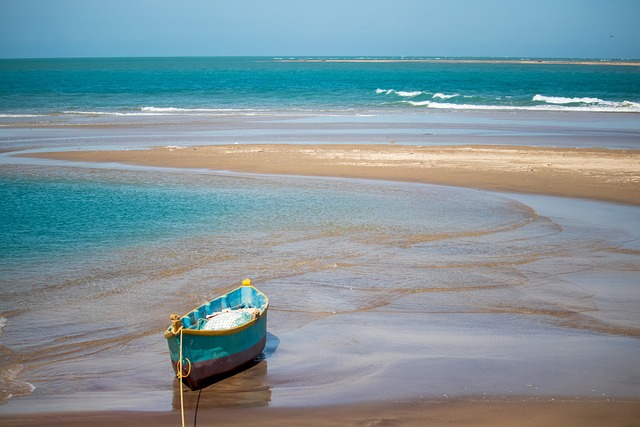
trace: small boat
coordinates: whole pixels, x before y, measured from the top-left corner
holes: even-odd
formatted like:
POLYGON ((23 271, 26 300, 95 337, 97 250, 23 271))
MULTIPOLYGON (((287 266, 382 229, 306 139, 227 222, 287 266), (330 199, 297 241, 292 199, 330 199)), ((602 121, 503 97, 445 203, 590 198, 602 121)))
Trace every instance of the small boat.
POLYGON ((193 391, 211 385, 215 381, 240 369, 251 362, 261 354, 266 344, 266 334, 268 299, 264 294, 252 286, 249 279, 245 279, 240 287, 206 303, 183 316, 171 315, 171 325, 165 330, 164 335, 168 342, 171 362, 178 378, 193 391))

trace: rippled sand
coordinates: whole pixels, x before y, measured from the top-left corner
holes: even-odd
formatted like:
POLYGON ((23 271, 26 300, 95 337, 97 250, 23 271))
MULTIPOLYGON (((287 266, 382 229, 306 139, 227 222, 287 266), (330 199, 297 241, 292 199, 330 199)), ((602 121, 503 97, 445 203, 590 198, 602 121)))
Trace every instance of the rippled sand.
MULTIPOLYGON (((404 181, 500 191, 502 195, 466 190, 396 188, 388 193, 404 192, 401 205, 388 208, 387 224, 310 226, 301 238, 283 234, 256 245, 256 239, 223 242, 221 256, 198 265, 200 272, 172 271, 157 275, 151 285, 139 284, 115 299, 123 304, 153 288, 158 301, 170 301, 178 288, 191 290, 190 299, 205 288, 200 279, 212 277, 206 263, 222 262, 231 271, 247 264, 228 255, 239 247, 254 267, 254 283, 271 298, 266 358, 250 369, 198 393, 185 393, 188 417, 203 423, 232 419, 241 423, 334 425, 389 424, 411 425, 440 424, 512 425, 513 418, 523 425, 623 425, 638 420, 639 295, 637 290, 638 256, 639 152, 631 150, 561 149, 500 146, 423 147, 350 145, 326 146, 257 144, 213 146, 166 146, 149 150, 40 153, 33 156, 84 162, 105 162, 265 174, 280 174, 404 181), (410 222, 412 209, 421 214, 435 200, 450 209, 431 213, 445 225, 433 228, 422 215, 423 229, 410 222), (587 201, 535 195, 579 197, 587 201), (621 202, 622 206, 593 200, 621 202), (459 217, 450 210, 465 210, 459 217)), ((63 346, 70 341, 85 342, 83 332, 56 340, 55 371, 45 364, 31 366, 30 375, 51 387, 10 402, 10 412, 78 412, 77 399, 92 410, 148 410, 149 414, 112 412, 100 414, 66 413, 46 420, 54 425, 94 424, 131 421, 145 426, 179 423, 179 389, 172 377, 163 342, 157 340, 171 308, 164 308, 148 314, 152 326, 127 340, 125 353, 115 341, 84 346, 81 357, 67 357, 63 346)), ((340 179, 320 184, 299 184, 285 179, 276 185, 311 185, 326 191, 363 190, 369 185, 340 179)), ((33 425, 43 420, 38 414, 4 417, 8 425, 33 425)), ((231 272, 216 273, 223 283, 231 281, 231 272)), ((200 248, 191 241, 184 249, 200 248)), ((180 302, 186 311, 192 302, 180 302)))

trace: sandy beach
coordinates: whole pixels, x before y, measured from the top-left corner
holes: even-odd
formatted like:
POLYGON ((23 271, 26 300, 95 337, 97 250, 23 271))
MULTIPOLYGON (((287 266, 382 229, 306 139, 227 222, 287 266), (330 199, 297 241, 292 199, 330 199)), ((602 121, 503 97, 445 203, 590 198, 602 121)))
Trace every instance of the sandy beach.
MULTIPOLYGON (((636 206, 640 204, 640 151, 630 150, 578 149, 512 146, 463 146, 417 147, 398 145, 337 145, 234 144, 209 146, 168 146, 138 150, 91 150, 22 154, 26 156, 77 162, 103 162, 156 167, 205 169, 225 172, 330 177, 422 183, 513 193, 525 193, 597 200, 636 206)), ((515 424, 525 426, 625 426, 640 425, 640 403, 634 398, 543 396, 482 396, 469 398, 401 400, 312 407, 261 407, 243 408, 221 407, 198 400, 198 393, 186 393, 186 425, 296 425, 325 426, 399 425, 406 426, 440 425, 511 426, 515 424)), ((47 425, 54 426, 92 425, 104 426, 117 424, 151 426, 180 425, 180 410, 175 405, 172 411, 125 412, 121 411, 0 414, 2 425, 13 426, 47 425)))
POLYGON ((640 427, 640 24, 640 1, 598 2, 412 2, 354 0, 339 2, 128 2, 124 8, 106 2, 67 0, 48 2, 2 1, 0 10, 0 427, 152 426, 311 427, 640 427), (247 297, 248 283, 260 292, 259 304, 247 297))
POLYGON ((28 154, 33 157, 86 162, 114 162, 137 165, 184 168, 201 168, 214 170, 249 173, 358 178, 423 183, 473 188, 494 191, 526 193, 592 199, 634 205, 640 204, 640 150, 577 149, 510 146, 466 146, 416 147, 396 145, 336 145, 238 144, 194 147, 169 146, 146 150, 99 151, 81 151, 28 154))
MULTIPOLYGON (((75 57, 64 43, 64 56, 20 57, 0 62, 0 392, 0 426, 170 426, 183 425, 266 426, 640 426, 640 63, 637 55, 616 54, 615 46, 629 38, 621 34, 593 32, 590 46, 607 46, 606 55, 506 56, 276 57, 152 55, 75 57), (269 298, 266 347, 252 365, 200 391, 183 390, 173 371, 164 334, 172 314, 182 315, 236 288, 246 277, 269 298)), ((447 25, 457 20, 438 19, 456 40, 468 26, 447 25)), ((413 42, 425 25, 410 26, 395 18, 413 42)), ((384 18, 373 21, 385 29, 394 21, 384 18)), ((188 359, 199 350, 187 345, 188 359)))

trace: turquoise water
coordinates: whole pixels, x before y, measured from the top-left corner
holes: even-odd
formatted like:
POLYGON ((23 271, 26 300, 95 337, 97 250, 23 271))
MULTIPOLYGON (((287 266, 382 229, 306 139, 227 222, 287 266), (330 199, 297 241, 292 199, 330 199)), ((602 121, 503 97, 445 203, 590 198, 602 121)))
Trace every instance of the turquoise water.
POLYGON ((246 276, 271 298, 269 344, 261 367, 209 391, 212 406, 320 404, 384 398, 374 391, 385 385, 396 398, 494 393, 537 395, 639 397, 640 387, 626 376, 636 367, 638 322, 637 259, 640 226, 638 208, 549 199, 551 210, 533 196, 523 198, 446 187, 351 180, 248 176, 201 171, 158 170, 121 167, 60 167, 44 165, 3 165, 0 186, 0 290, 0 350, 3 356, 0 384, 6 412, 96 409, 167 410, 175 406, 177 393, 162 332, 171 313, 184 313, 236 285, 246 276), (219 387, 231 387, 231 396, 219 397, 219 387), (580 360, 579 367, 566 365, 569 360, 580 360))
MULTIPOLYGON (((0 412, 98 409, 166 410, 175 407, 175 384, 162 332, 171 313, 182 314, 249 278, 270 297, 269 343, 259 370, 212 388, 208 403, 219 406, 316 404, 485 394, 638 398, 640 393, 637 369, 640 301, 637 285, 640 232, 638 208, 592 202, 498 194, 457 188, 354 180, 245 175, 218 171, 147 168, 113 164, 76 164, 15 157, 0 152, 0 401, 0 412)), ((625 149, 638 147, 639 67, 627 66, 504 64, 283 62, 273 58, 133 58, 121 59, 0 60, 0 151, 147 147, 247 143, 513 144, 625 149)))
POLYGON ((278 58, 231 57, 227 58, 152 58, 0 60, 0 119, 13 120, 35 115, 44 119, 62 116, 69 118, 90 115, 133 115, 154 116, 172 114, 213 115, 233 112, 332 111, 368 112, 381 110, 422 111, 433 109, 517 109, 625 112, 640 112, 640 67, 595 65, 557 64, 374 62, 320 62, 304 61, 284 62, 278 58))
MULTIPOLYGON (((155 251, 168 246, 173 253, 178 244, 206 239, 234 239, 255 233, 266 236, 291 234, 294 239, 304 239, 305 234, 322 233, 329 229, 338 234, 352 230, 386 238, 386 227, 428 235, 437 235, 455 230, 462 234, 476 230, 474 218, 484 216, 471 211, 459 218, 439 217, 438 221, 423 223, 424 209, 445 209, 441 204, 454 205, 462 203, 447 199, 443 201, 437 192, 431 195, 429 203, 425 204, 401 198, 393 199, 394 208, 381 207, 375 193, 354 195, 348 186, 315 186, 310 189, 300 185, 289 185, 282 188, 275 182, 220 176, 211 177, 208 173, 191 174, 93 170, 7 167, 3 172, 0 184, 0 214, 3 220, 0 226, 0 286, 4 289, 17 288, 24 292, 74 280, 80 265, 89 269, 80 276, 99 270, 96 259, 101 263, 130 249, 153 247, 155 251), (381 216, 372 220, 374 211, 381 216)), ((491 226, 492 218, 484 218, 487 227, 500 227, 499 222, 491 226)))

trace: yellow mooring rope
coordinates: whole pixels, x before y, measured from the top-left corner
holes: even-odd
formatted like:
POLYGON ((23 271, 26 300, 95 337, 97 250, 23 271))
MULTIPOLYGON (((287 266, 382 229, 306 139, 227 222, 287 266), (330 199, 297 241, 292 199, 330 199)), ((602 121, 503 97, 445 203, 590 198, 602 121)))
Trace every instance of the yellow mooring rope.
POLYGON ((183 328, 179 319, 179 316, 175 315, 171 315, 171 320, 173 323, 172 333, 175 335, 180 334, 179 355, 179 361, 177 362, 176 369, 177 373, 176 375, 179 380, 181 408, 182 427, 186 426, 185 425, 184 408, 183 389, 183 385, 182 378, 185 378, 189 376, 191 369, 191 362, 187 357, 186 360, 188 363, 188 370, 185 376, 183 373, 183 328), (176 331, 176 327, 179 323, 180 325, 176 331))
POLYGON ((177 365, 178 370, 177 375, 179 382, 180 389, 181 411, 182 427, 185 427, 184 406, 183 394, 182 371, 182 361, 183 353, 182 355, 183 341, 183 330, 181 326, 180 331, 180 342, 179 361, 177 365))

